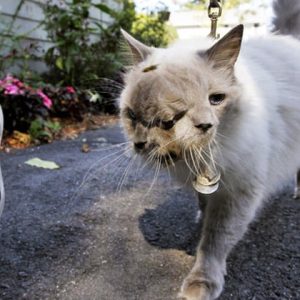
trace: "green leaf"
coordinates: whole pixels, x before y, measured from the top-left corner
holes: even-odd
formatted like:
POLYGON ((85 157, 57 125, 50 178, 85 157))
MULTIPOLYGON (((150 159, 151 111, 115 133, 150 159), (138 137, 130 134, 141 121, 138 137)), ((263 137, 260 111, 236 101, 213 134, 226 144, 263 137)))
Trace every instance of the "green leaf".
POLYGON ((63 59, 60 57, 57 58, 55 63, 57 68, 61 70, 65 69, 64 68, 63 63, 63 59))
POLYGON ((43 160, 39 158, 34 158, 25 162, 25 164, 36 167, 40 168, 51 169, 57 169, 61 167, 55 163, 55 162, 43 160))
POLYGON ((93 6, 97 8, 103 12, 115 18, 117 17, 117 12, 113 10, 106 5, 102 3, 98 4, 93 4, 93 6))
POLYGON ((66 60, 65 67, 66 65, 66 70, 68 74, 70 73, 72 66, 72 61, 70 56, 68 56, 66 60))

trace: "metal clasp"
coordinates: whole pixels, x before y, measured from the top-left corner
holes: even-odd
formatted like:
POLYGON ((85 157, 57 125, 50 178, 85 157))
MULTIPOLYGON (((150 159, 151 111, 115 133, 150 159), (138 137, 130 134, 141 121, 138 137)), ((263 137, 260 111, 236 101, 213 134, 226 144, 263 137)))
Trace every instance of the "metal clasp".
POLYGON ((210 3, 208 7, 208 16, 211 20, 211 30, 209 36, 215 39, 218 39, 220 35, 216 33, 217 29, 217 25, 218 19, 222 14, 222 9, 221 0, 210 0, 210 3))

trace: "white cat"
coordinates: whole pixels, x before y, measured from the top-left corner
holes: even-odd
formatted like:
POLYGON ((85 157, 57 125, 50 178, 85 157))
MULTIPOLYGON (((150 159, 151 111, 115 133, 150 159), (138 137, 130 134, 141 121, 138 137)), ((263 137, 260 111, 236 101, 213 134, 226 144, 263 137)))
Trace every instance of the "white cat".
POLYGON ((295 174, 300 166, 300 42, 292 37, 271 35, 242 42, 243 26, 239 25, 217 42, 204 38, 195 42, 179 42, 166 49, 157 49, 148 47, 136 40, 127 33, 123 32, 133 54, 135 64, 125 76, 125 86, 120 99, 121 118, 127 136, 133 143, 135 150, 147 159, 151 159, 180 173, 184 180, 191 178, 194 187, 199 193, 201 203, 205 202, 204 220, 201 239, 197 251, 196 261, 192 269, 184 281, 179 296, 187 300, 207 300, 216 299, 222 291, 226 269, 226 259, 233 246, 242 238, 254 216, 265 200, 295 174))

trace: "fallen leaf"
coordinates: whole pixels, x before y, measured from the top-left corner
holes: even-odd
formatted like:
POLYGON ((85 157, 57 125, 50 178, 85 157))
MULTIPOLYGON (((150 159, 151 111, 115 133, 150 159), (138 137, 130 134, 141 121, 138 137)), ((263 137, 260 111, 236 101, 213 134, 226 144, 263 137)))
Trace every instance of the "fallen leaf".
POLYGON ((90 148, 88 144, 86 143, 85 142, 82 146, 81 151, 85 153, 86 153, 90 151, 90 148))
POLYGON ((10 147, 20 149, 28 147, 30 145, 31 139, 29 135, 28 134, 17 131, 13 131, 13 133, 6 141, 7 143, 10 147))
POLYGON ((55 163, 55 162, 43 160, 38 158, 34 158, 25 162, 25 164, 32 166, 39 167, 37 168, 53 169, 57 169, 61 167, 55 163))

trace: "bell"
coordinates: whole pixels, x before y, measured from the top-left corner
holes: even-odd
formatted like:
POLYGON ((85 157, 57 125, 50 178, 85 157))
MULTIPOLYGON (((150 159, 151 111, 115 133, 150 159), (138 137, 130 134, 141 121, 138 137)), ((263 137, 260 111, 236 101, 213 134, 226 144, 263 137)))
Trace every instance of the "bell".
POLYGON ((221 176, 219 171, 214 168, 211 168, 207 166, 203 173, 198 175, 195 178, 192 183, 195 190, 200 193, 205 194, 211 194, 215 192, 218 189, 221 176))

